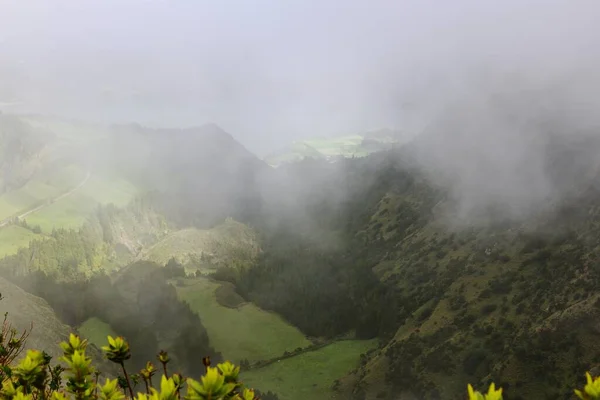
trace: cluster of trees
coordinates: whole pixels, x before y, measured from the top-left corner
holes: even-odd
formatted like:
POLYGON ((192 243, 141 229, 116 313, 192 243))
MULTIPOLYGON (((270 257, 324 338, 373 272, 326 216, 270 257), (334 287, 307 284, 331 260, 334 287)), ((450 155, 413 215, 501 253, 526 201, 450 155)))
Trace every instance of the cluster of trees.
MULTIPOLYGON (((73 281, 84 280, 91 275, 102 270, 103 266, 115 257, 114 246, 120 238, 115 237, 116 227, 131 225, 127 228, 133 229, 142 221, 150 231, 153 227, 157 230, 165 229, 165 223, 142 199, 138 199, 124 209, 119 209, 111 205, 98 207, 95 213, 78 229, 54 229, 48 237, 32 240, 27 248, 21 248, 16 254, 0 259, 0 270, 11 275, 25 275, 38 271, 43 271, 57 280, 73 281)), ((149 232, 144 235, 151 243, 154 239, 149 232)), ((36 231, 36 227, 30 228, 24 220, 20 225, 36 231)), ((128 252, 136 250, 131 248, 128 252)))
POLYGON ((58 278, 65 280, 76 280, 101 267, 103 259, 103 243, 100 238, 101 233, 94 224, 90 223, 78 230, 56 229, 50 235, 51 239, 44 238, 32 240, 27 248, 21 248, 17 254, 3 258, 0 262, 0 270, 8 271, 14 275, 25 275, 35 271, 42 270, 58 278))
POLYGON ((42 231, 40 226, 38 225, 30 226, 25 219, 21 219, 17 217, 12 217, 14 218, 9 218, 8 221, 12 224, 16 225, 31 231, 34 233, 38 234, 42 234, 42 231))
POLYGON ((382 285, 373 273, 371 261, 367 257, 351 253, 349 249, 334 251, 320 248, 304 238, 291 235, 278 235, 278 240, 269 244, 253 268, 242 270, 236 283, 241 295, 262 307, 277 312, 308 335, 315 336, 333 337, 355 329, 359 337, 372 338, 396 327, 386 321, 384 315, 392 296, 390 289, 382 285))
POLYGON ((433 210, 444 194, 430 186, 408 167, 395 165, 382 155, 360 160, 343 160, 337 166, 309 160, 285 168, 295 185, 294 200, 303 206, 300 216, 294 215, 294 206, 268 209, 282 214, 256 225, 263 237, 263 251, 256 266, 238 276, 221 271, 219 277, 235 282, 241 295, 261 306, 278 312, 309 335, 332 336, 354 328, 363 337, 377 336, 387 341, 402 323, 411 323, 417 328, 411 339, 386 346, 389 365, 388 383, 393 390, 411 388, 426 398, 436 398, 436 384, 430 380, 434 371, 454 371, 482 383, 495 367, 502 370, 496 374, 505 387, 516 393, 519 388, 535 389, 549 396, 567 395, 574 372, 583 370, 595 361, 581 350, 596 309, 586 308, 589 321, 575 322, 570 317, 560 326, 553 326, 554 333, 536 332, 535 327, 548 317, 594 296, 600 280, 596 260, 599 254, 596 238, 600 214, 590 205, 583 206, 585 218, 560 211, 552 221, 537 224, 538 232, 522 233, 512 225, 498 219, 485 229, 464 229, 455 234, 432 227, 425 231, 420 230, 433 216, 433 210), (511 366, 540 372, 526 382, 516 378, 501 368, 511 366), (386 263, 390 265, 382 280, 371 271, 373 266, 386 263), (420 333, 418 327, 425 322, 435 333, 429 336, 420 333), (434 322, 449 329, 437 332, 434 322), (564 364, 552 362, 559 355, 564 364))
MULTIPOLYGON (((342 160, 334 164, 318 160, 308 160, 287 166, 280 172, 287 182, 293 182, 290 198, 269 198, 270 205, 255 226, 261 233, 263 249, 255 266, 242 272, 221 270, 215 276, 235 282, 241 295, 264 308, 276 311, 308 335, 332 337, 354 329, 359 337, 368 338, 377 337, 386 338, 393 334, 406 316, 406 309, 411 308, 405 301, 414 302, 411 298, 397 291, 395 285, 382 283, 372 270, 396 242, 383 240, 380 234, 369 228, 373 214, 386 194, 401 196, 411 200, 394 212, 399 215, 394 221, 395 239, 399 240, 413 226, 427 220, 428 213, 420 213, 421 208, 428 209, 437 199, 435 191, 424 186, 413 170, 400 168, 394 159, 380 155, 362 159, 342 160), (366 237, 358 232, 369 232, 366 237)), ((383 220, 391 216, 381 215, 383 220)))
POLYGON ((161 267, 151 262, 139 262, 129 266, 125 275, 121 276, 114 282, 105 274, 99 273, 86 280, 81 280, 74 282, 59 281, 40 271, 24 276, 8 276, 26 290, 47 300, 62 321, 72 326, 78 326, 89 318, 96 317, 109 324, 113 330, 126 337, 138 349, 132 358, 132 363, 135 368, 141 368, 144 362, 162 347, 170 351, 177 365, 185 373, 197 370, 201 365, 201 356, 208 355, 219 361, 221 355, 210 346, 206 330, 198 316, 183 302, 179 301, 174 287, 166 283, 167 279, 185 275, 183 267, 171 264, 167 267, 161 267))

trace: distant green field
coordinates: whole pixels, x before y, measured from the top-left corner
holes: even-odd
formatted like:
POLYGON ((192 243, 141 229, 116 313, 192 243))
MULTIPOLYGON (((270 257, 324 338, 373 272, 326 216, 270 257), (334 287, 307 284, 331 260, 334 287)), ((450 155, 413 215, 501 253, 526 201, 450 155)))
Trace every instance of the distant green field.
POLYGON ((78 192, 74 193, 45 207, 38 211, 27 216, 26 221, 31 226, 39 225, 44 233, 50 233, 53 228, 76 228, 82 225, 85 221, 87 217, 93 213, 97 205, 93 198, 83 195, 78 192))
POLYGON ((245 304, 236 309, 227 308, 218 303, 215 296, 215 291, 220 285, 205 278, 187 279, 185 287, 177 287, 178 296, 183 300, 189 303, 193 311, 199 315, 208 332, 211 344, 227 358, 233 362, 238 362, 244 358, 252 361, 268 359, 281 355, 286 351, 291 351, 299 347, 307 347, 311 342, 297 329, 283 320, 280 316, 263 310, 252 304, 245 304))
POLYGON ((60 195, 77 186, 86 177, 86 171, 75 165, 72 164, 51 169, 40 174, 20 188, 10 191, 0 196, 0 220, 24 212, 60 195))
POLYGON ((76 228, 82 225, 89 216, 92 215, 98 205, 112 203, 118 206, 124 206, 133 198, 136 192, 135 187, 125 180, 119 179, 111 181, 103 177, 93 176, 80 188, 71 194, 62 198, 38 211, 27 216, 26 220, 32 226, 39 225, 45 233, 51 232, 53 228, 76 228))
POLYGON ((364 137, 360 135, 347 135, 345 136, 318 138, 314 138, 296 142, 291 145, 288 149, 266 157, 265 161, 271 165, 279 165, 283 163, 298 161, 307 158, 322 159, 322 158, 339 156, 348 157, 360 157, 368 155, 370 151, 362 146, 364 137))
POLYGON ((53 197, 57 196, 62 192, 57 188, 38 181, 32 180, 19 189, 8 192, 0 196, 0 220, 10 217, 18 213, 34 207, 44 201, 53 197))
POLYGON ((0 258, 17 253, 18 249, 23 247, 27 247, 29 242, 34 239, 44 237, 34 233, 31 231, 22 227, 14 225, 10 225, 0 229, 0 258))
POLYGON ((99 347, 106 345, 108 335, 115 337, 118 335, 114 332, 110 325, 98 318, 93 317, 86 320, 78 329, 81 336, 89 340, 89 342, 99 347))
POLYGON ((276 393, 281 400, 328 400, 337 398, 331 388, 333 381, 342 377, 358 365, 361 354, 376 346, 376 340, 365 341, 353 340, 351 341, 340 341, 315 351, 306 353, 276 362, 266 367, 241 373, 241 380, 250 387, 256 387, 263 391, 271 391, 276 393))
POLYGON ((321 154, 329 156, 340 155, 351 155, 361 150, 360 148, 363 138, 361 135, 350 135, 339 137, 313 139, 303 141, 308 145, 320 152, 321 154))

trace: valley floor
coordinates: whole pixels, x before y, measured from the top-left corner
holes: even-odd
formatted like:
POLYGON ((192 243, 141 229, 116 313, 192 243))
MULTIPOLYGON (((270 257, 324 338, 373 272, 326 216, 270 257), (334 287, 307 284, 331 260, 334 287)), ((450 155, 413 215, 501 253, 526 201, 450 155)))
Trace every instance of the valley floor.
POLYGON ((242 372, 242 380, 251 387, 257 387, 261 390, 275 392, 281 400, 323 400, 336 398, 332 386, 335 380, 340 378, 358 366, 360 355, 377 345, 375 340, 342 340, 311 350, 303 351, 288 357, 283 357, 285 351, 292 352, 298 348, 306 348, 313 345, 299 330, 285 321, 277 314, 263 310, 251 303, 244 303, 235 308, 230 308, 220 304, 215 292, 222 284, 205 278, 184 279, 177 290, 181 299, 189 303, 194 311, 199 315, 208 332, 211 344, 218 350, 223 352, 224 358, 236 362, 245 359, 251 361, 274 360, 264 367, 255 367, 247 372, 242 372))
POLYGON ((189 304, 192 310, 199 315, 208 332, 211 344, 227 359, 237 363, 243 360, 256 361, 270 359, 281 355, 286 351, 292 351, 299 347, 307 347, 312 343, 296 328, 285 321, 277 314, 265 311, 251 303, 244 303, 235 308, 226 307, 220 304, 216 295, 216 290, 222 285, 206 278, 182 279, 182 286, 177 286, 177 292, 181 299, 189 304))
MULTIPOLYGON (((242 371, 242 379, 247 385, 276 393, 281 400, 324 400, 338 398, 336 392, 332 389, 334 382, 358 367, 360 356, 376 346, 376 340, 340 340, 317 347, 296 328, 286 322, 277 314, 263 310, 251 303, 243 303, 235 307, 228 307, 221 304, 216 293, 223 283, 204 278, 188 278, 173 281, 182 300, 187 302, 200 317, 209 334, 210 342, 228 360, 238 363, 243 359, 252 362, 266 362, 264 366, 255 366, 246 372, 242 371), (304 350, 295 352, 299 347, 304 350)), ((117 336, 112 327, 96 317, 87 320, 78 329, 80 334, 98 347, 105 344, 107 335, 117 336)))
POLYGON ((263 368, 255 369, 241 374, 242 381, 250 387, 258 387, 265 391, 269 390, 276 393, 281 400, 319 400, 342 399, 341 394, 336 394, 332 388, 334 381, 342 377, 358 366, 360 356, 376 346, 376 340, 341 340, 314 351, 309 351, 271 364, 263 368))

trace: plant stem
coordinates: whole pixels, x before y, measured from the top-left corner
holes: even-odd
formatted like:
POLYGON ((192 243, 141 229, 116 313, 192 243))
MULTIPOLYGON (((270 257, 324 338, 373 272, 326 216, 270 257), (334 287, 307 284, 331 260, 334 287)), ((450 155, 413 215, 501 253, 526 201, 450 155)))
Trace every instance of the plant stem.
POLYGON ((167 370, 167 363, 163 362, 161 362, 163 366, 164 372, 165 377, 168 378, 169 378, 169 376, 167 370))
POLYGON ((132 399, 134 399, 133 391, 131 386, 129 376, 127 372, 123 362, 120 362, 127 384, 131 398, 132 399))
POLYGON ((95 375, 95 384, 94 395, 96 399, 97 397, 98 390, 98 386, 99 376, 100 374, 96 372, 95 375))

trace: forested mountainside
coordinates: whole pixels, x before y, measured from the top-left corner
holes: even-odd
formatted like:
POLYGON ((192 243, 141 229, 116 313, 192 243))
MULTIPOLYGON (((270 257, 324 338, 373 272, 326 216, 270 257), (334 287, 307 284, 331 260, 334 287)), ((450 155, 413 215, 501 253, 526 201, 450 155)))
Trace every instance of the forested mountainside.
POLYGON ((288 241, 280 232, 256 268, 243 277, 239 286, 252 300, 276 310, 304 328, 331 334, 351 327, 364 332, 357 320, 366 319, 369 332, 381 338, 381 347, 363 360, 363 365, 340 383, 340 388, 348 397, 372 399, 396 399, 401 394, 418 398, 459 398, 466 381, 484 383, 492 379, 503 386, 508 398, 571 398, 573 381, 597 362, 598 275, 596 268, 599 200, 596 158, 598 141, 591 138, 565 143, 550 137, 544 161, 549 181, 558 183, 554 198, 538 203, 538 212, 516 217, 493 203, 490 208, 473 210, 474 219, 468 225, 457 209, 457 199, 418 164, 410 147, 396 153, 380 154, 361 160, 348 160, 330 168, 340 168, 328 181, 324 163, 295 167, 312 177, 318 167, 322 181, 311 186, 307 214, 315 222, 311 235, 327 226, 330 234, 350 247, 334 258, 345 266, 338 267, 326 257, 334 253, 331 246, 324 252, 322 238, 302 242, 290 222, 288 241), (342 308, 351 303, 353 312, 342 308), (375 284, 371 273, 379 278, 375 284))

